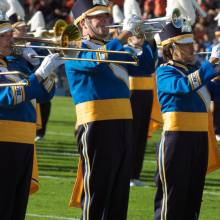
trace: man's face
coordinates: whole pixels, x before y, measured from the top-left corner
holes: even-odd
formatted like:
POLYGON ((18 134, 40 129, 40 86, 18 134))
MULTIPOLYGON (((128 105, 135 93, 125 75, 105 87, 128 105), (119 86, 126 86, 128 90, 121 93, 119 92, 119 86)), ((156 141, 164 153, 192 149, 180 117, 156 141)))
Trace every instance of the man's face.
POLYGON ((179 61, 186 64, 195 64, 196 60, 196 57, 194 53, 194 47, 193 43, 189 43, 185 44, 176 44, 175 43, 176 47, 173 51, 173 60, 179 61))
POLYGON ((111 15, 106 13, 107 14, 102 14, 94 16, 89 16, 86 18, 88 22, 85 22, 85 24, 84 28, 87 28, 88 33, 91 37, 98 36, 100 38, 105 39, 109 34, 109 28, 105 27, 112 23, 112 17, 111 15), (90 25, 87 24, 89 23, 90 25))
POLYGON ((0 55, 3 56, 7 56, 11 54, 12 52, 12 42, 13 44, 12 32, 10 31, 11 32, 7 32, 0 34, 0 43, 1 41, 0 48, 0 55))

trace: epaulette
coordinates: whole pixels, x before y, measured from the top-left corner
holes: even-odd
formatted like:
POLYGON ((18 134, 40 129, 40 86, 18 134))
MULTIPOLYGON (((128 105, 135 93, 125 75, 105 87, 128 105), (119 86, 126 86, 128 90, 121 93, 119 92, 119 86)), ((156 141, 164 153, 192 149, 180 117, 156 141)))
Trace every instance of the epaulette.
POLYGON ((188 71, 187 65, 186 67, 184 64, 183 64, 176 62, 172 60, 169 60, 168 62, 168 66, 169 65, 182 68, 183 69, 186 71, 188 71))
POLYGON ((0 58, 0 67, 4 67, 7 68, 7 62, 4 60, 0 58))
POLYGON ((160 66, 160 67, 167 66, 170 64, 168 63, 162 63, 160 66))
POLYGON ((181 68, 185 70, 185 71, 189 71, 188 70, 187 66, 184 65, 179 63, 172 60, 170 60, 166 63, 164 63, 160 65, 161 67, 164 66, 172 66, 181 68))

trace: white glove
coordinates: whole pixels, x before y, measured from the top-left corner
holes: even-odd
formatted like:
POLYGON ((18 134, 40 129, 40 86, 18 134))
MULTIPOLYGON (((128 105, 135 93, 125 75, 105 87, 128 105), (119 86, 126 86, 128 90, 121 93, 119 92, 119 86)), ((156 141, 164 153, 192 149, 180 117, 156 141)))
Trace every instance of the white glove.
POLYGON ((132 33, 133 34, 137 33, 136 32, 136 30, 139 26, 140 28, 141 22, 141 21, 140 17, 136 16, 137 15, 131 15, 133 16, 129 18, 125 18, 123 22, 123 29, 121 30, 125 31, 128 31, 132 33))
POLYGON ((37 56, 38 54, 31 48, 24 48, 22 52, 22 56, 30 63, 34 66, 36 66, 40 64, 40 60, 39 58, 35 58, 32 56, 37 56))
POLYGON ((39 68, 37 69, 35 73, 36 75, 40 75, 43 79, 47 78, 56 68, 63 64, 64 64, 64 60, 58 59, 60 58, 58 53, 54 53, 56 54, 51 54, 45 57, 39 68))
POLYGON ((220 60, 220 43, 216 45, 212 48, 211 57, 209 58, 216 58, 220 60))

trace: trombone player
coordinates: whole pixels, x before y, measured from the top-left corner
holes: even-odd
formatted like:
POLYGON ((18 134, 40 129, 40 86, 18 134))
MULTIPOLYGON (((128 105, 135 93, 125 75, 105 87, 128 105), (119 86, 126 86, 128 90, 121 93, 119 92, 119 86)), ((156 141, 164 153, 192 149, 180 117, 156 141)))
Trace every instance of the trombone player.
POLYGON ((34 145, 34 141, 36 130, 36 123, 35 100, 45 101, 53 98, 55 87, 48 88, 45 82, 52 71, 62 63, 62 61, 57 60, 58 56, 57 54, 47 56, 37 70, 33 73, 28 67, 28 65, 25 59, 18 59, 12 55, 12 45, 13 41, 12 32, 12 26, 6 18, 5 13, 7 6, 6 2, 2 1, 0 5, 0 40, 1 44, 0 51, 0 72, 5 72, 5 74, 0 76, 0 83, 11 83, 12 86, 0 87, 0 124, 1 128, 0 137, 0 170, 2 177, 0 184, 0 213, 1 219, 8 220, 24 220, 27 205, 32 172, 34 145), (13 75, 7 71, 18 71, 23 72, 23 74, 13 75), (29 86, 23 86, 22 83, 28 81, 29 86), (25 75, 25 80, 23 79, 23 75, 25 75))
MULTIPOLYGON (((120 52, 124 52, 124 45, 135 30, 140 21, 135 15, 124 21, 122 33, 116 38, 106 41, 110 30, 106 27, 112 22, 111 10, 107 1, 99 1, 79 0, 74 3, 72 11, 75 20, 74 22, 80 29, 83 37, 82 44, 82 48, 85 48, 106 50, 106 52, 99 52, 83 51, 78 54, 77 58, 91 58, 99 61, 94 62, 80 61, 67 61, 65 64, 66 72, 72 97, 76 106, 77 121, 78 125, 77 138, 77 143, 80 154, 80 160, 78 170, 78 174, 82 173, 82 178, 78 175, 71 199, 70 206, 82 207, 82 218, 87 220, 92 219, 115 219, 126 220, 129 194, 131 147, 131 135, 132 109, 131 111, 128 73, 130 69, 129 65, 108 63, 102 63, 102 61, 125 60, 131 60, 130 56, 123 54, 116 54, 108 53, 108 50, 116 50, 120 52)), ((147 66, 144 52, 139 59, 142 69, 136 71, 146 71, 147 66)), ((139 65, 135 68, 139 69, 139 65)))

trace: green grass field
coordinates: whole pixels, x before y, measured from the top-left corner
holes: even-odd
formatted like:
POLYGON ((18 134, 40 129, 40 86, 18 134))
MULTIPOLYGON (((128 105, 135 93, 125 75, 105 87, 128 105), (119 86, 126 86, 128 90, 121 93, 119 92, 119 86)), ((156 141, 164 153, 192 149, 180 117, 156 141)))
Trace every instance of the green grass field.
MULTIPOLYGON (((51 116, 49 121, 45 138, 37 143, 37 148, 40 178, 40 190, 30 197, 27 213, 26 220, 44 220, 51 219, 70 220, 79 219, 81 211, 80 209, 73 208, 69 208, 68 204, 72 189, 76 173, 78 158, 77 148, 73 133, 74 133, 75 117, 74 107, 70 98, 62 97, 55 97, 53 100, 51 116)), ((158 132, 149 140, 145 157, 141 178, 146 183, 146 187, 132 187, 130 191, 130 197, 128 215, 128 220, 148 220, 153 219, 153 206, 155 189, 154 176, 156 167, 155 158, 155 149, 160 137, 160 133, 158 132)), ((220 171, 217 171, 208 175, 206 179, 206 183, 200 217, 200 220, 220 220, 220 171)))

